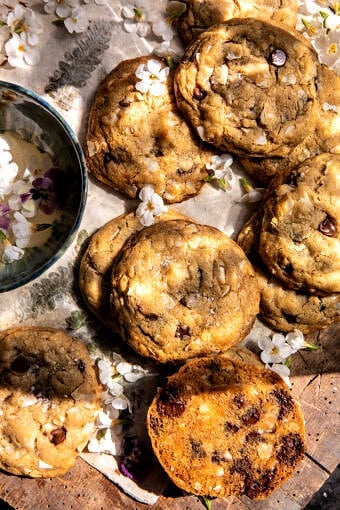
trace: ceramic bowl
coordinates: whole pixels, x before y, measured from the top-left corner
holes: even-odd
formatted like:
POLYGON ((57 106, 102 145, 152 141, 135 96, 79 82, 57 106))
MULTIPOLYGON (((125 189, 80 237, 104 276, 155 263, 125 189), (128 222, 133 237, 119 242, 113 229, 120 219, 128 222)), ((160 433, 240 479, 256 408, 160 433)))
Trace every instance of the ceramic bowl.
MULTIPOLYGON (((34 280, 61 258, 74 239, 84 211, 87 192, 87 173, 82 149, 72 129, 56 110, 34 92, 15 84, 0 80, 0 137, 12 136, 18 137, 38 148, 40 153, 49 157, 52 161, 53 174, 57 174, 57 182, 53 192, 56 197, 58 192, 61 196, 56 200, 54 213, 50 216, 43 216, 43 220, 34 227, 37 231, 45 231, 36 246, 31 243, 23 249, 24 253, 19 260, 6 261, 4 254, 4 243, 9 246, 6 228, 6 219, 13 213, 13 209, 7 215, 3 213, 8 211, 8 194, 4 197, 4 186, 1 190, 1 174, 0 182, 0 293, 14 289, 34 280)), ((30 198, 39 198, 38 208, 48 205, 39 185, 42 181, 37 180, 28 192, 30 198)), ((46 175, 51 176, 51 169, 46 175)))

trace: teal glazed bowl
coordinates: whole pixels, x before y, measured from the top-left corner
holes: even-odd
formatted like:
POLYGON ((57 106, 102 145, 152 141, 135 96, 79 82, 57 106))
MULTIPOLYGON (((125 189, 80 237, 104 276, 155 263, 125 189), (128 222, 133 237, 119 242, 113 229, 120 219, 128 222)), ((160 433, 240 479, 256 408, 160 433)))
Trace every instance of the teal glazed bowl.
MULTIPOLYGON (((16 84, 0 80, 0 150, 10 151, 0 153, 0 292, 6 292, 28 283, 37 278, 63 256, 75 237, 83 215, 86 201, 88 181, 85 161, 82 149, 74 132, 63 118, 49 103, 32 91, 16 84), (33 147, 38 155, 38 160, 52 162, 43 168, 41 163, 42 174, 34 170, 26 171, 22 170, 13 177, 6 162, 8 154, 16 155, 8 148, 8 139, 21 142, 9 148, 16 147, 18 160, 23 160, 27 147, 33 147), (29 228, 29 233, 20 246, 14 225, 20 224, 19 217, 29 228), (21 254, 12 256, 13 249, 21 254), (32 220, 32 206, 36 215, 32 220)), ((25 161, 15 166, 25 168, 25 161)), ((30 154, 31 168, 35 168, 30 154)))

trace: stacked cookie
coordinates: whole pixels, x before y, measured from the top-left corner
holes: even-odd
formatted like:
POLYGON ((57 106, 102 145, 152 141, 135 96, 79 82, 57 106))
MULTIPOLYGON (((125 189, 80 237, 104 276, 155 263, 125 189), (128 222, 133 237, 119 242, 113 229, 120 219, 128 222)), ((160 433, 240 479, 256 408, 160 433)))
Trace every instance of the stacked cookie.
POLYGON ((281 174, 272 181, 261 208, 242 229, 238 237, 238 242, 250 258, 256 271, 261 293, 260 310, 260 317, 273 328, 282 331, 290 331, 297 329, 307 333, 326 327, 340 319, 340 187, 339 183, 340 167, 340 155, 325 153, 308 160, 293 170, 281 174))
POLYGON ((101 390, 85 344, 70 337, 62 331, 50 328, 28 327, 18 327, 0 332, 0 390, 1 412, 0 435, 0 468, 17 475, 46 478, 63 475, 75 462, 78 455, 85 447, 95 428, 95 420, 100 407, 101 390))
POLYGON ((223 352, 240 341, 249 333, 258 312, 259 293, 253 268, 241 248, 225 234, 214 227, 198 224, 170 210, 161 216, 152 226, 142 228, 134 214, 130 213, 113 220, 99 230, 93 237, 82 259, 80 270, 80 288, 86 302, 99 318, 120 335, 139 354, 152 358, 162 363, 184 361, 192 357, 223 352))

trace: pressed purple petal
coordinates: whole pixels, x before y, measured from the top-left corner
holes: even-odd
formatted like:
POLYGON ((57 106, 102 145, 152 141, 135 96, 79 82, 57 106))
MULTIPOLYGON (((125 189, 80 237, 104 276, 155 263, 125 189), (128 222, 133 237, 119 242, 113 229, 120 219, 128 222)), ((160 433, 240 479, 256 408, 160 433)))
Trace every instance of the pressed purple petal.
POLYGON ((59 201, 58 196, 54 193, 48 193, 48 194, 47 198, 43 197, 42 196, 38 206, 41 211, 48 215, 53 213, 59 206, 59 201))
POLYGON ((32 193, 31 191, 27 192, 26 192, 19 195, 21 202, 24 203, 28 201, 29 199, 33 198, 32 193))
POLYGON ((48 191, 54 191, 55 189, 55 184, 53 180, 47 177, 40 177, 38 178, 37 178, 32 181, 32 186, 33 184, 34 188, 43 190, 48 191))
POLYGON ((4 230, 7 230, 10 224, 10 218, 7 216, 6 216, 10 211, 10 209, 8 205, 6 204, 0 203, 0 228, 4 230))

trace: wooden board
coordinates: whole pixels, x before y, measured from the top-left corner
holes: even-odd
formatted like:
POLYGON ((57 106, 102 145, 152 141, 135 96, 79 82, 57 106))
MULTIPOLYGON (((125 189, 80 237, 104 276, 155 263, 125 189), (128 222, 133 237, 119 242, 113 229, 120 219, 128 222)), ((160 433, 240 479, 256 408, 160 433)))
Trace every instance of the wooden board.
MULTIPOLYGON (((308 450, 296 473, 279 489, 264 501, 253 502, 248 497, 217 499, 212 502, 212 510, 302 510, 336 468, 340 458, 340 442, 337 436, 339 429, 339 403, 340 383, 339 365, 340 351, 339 345, 340 335, 340 327, 335 325, 330 328, 306 339, 319 345, 318 351, 304 351, 294 356, 291 370, 294 394, 301 403, 305 415, 308 444, 308 450)), ((13 476, 0 471, 0 497, 16 510, 69 510, 82 508, 88 510, 144 510, 146 505, 138 503, 126 495, 103 475, 79 458, 74 467, 63 477, 51 479, 32 479, 13 476)), ((151 507, 155 510, 169 509, 174 510, 202 510, 203 506, 199 498, 185 494, 169 486, 169 490, 151 507)))

